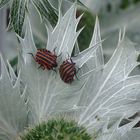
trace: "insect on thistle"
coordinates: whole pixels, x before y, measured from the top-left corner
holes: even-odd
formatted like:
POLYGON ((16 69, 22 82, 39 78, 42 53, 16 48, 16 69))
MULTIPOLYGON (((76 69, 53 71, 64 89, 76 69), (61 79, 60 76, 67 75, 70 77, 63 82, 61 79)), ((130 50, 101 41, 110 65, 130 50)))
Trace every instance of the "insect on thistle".
POLYGON ((74 76, 76 76, 77 71, 75 65, 76 63, 73 62, 71 58, 69 59, 67 59, 64 61, 63 62, 60 66, 59 71, 61 79, 66 83, 70 83, 69 84, 73 82, 74 78, 74 76))
POLYGON ((49 50, 45 49, 37 49, 37 54, 36 52, 35 57, 32 53, 28 53, 31 54, 36 62, 41 66, 38 67, 43 69, 43 70, 47 69, 48 70, 54 70, 55 67, 57 67, 57 55, 55 54, 55 50, 54 48, 54 52, 50 52, 49 50))

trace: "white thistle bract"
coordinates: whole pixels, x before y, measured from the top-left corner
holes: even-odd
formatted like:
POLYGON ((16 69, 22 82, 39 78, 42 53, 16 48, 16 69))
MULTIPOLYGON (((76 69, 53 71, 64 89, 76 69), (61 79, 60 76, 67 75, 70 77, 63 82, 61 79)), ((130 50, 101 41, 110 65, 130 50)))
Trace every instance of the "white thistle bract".
MULTIPOLYGON (((29 53, 35 54, 37 50, 34 43, 30 23, 28 19, 26 34, 24 39, 19 38, 22 46, 19 55, 19 63, 18 65, 19 69, 18 76, 15 75, 13 70, 9 63, 7 68, 1 56, 0 96, 0 140, 14 140, 29 126, 34 126, 55 116, 59 115, 63 115, 67 118, 75 120, 78 124, 85 127, 90 134, 97 134, 95 139, 100 140, 128 140, 128 135, 131 140, 136 135, 135 139, 140 137, 139 129, 133 129, 134 125, 140 120, 139 116, 124 125, 120 126, 122 119, 130 117, 139 111, 140 101, 140 76, 129 76, 132 70, 138 65, 137 58, 138 54, 135 50, 134 44, 128 39, 124 37, 124 33, 120 31, 118 45, 110 60, 105 65, 104 63, 99 23, 97 17, 93 36, 89 48, 79 53, 77 45, 75 49, 76 56, 71 58, 81 70, 77 74, 79 80, 75 79, 72 84, 66 84, 60 79, 58 70, 57 72, 38 69, 38 65, 29 53)), ((72 52, 78 36, 81 30, 77 32, 76 29, 81 16, 76 20, 76 5, 74 4, 63 17, 60 16, 56 26, 53 30, 47 26, 48 36, 46 49, 52 51, 55 47, 57 56, 62 52, 61 60, 58 62, 64 61, 72 52)))

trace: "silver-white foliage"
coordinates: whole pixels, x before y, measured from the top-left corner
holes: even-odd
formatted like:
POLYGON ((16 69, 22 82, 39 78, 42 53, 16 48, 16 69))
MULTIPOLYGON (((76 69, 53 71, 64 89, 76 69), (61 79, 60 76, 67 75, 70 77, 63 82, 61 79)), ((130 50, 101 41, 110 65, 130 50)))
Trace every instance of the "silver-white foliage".
MULTIPOLYGON (((76 105, 80 107, 80 109, 82 105, 85 108, 81 112, 79 111, 80 116, 78 120, 79 120, 79 124, 86 125, 90 132, 94 130, 102 129, 104 125, 109 123, 113 119, 119 118, 123 116, 125 118, 129 117, 139 110, 140 100, 140 75, 134 76, 129 76, 132 70, 138 65, 137 58, 138 55, 136 51, 133 43, 128 39, 124 37, 124 32, 122 35, 120 31, 118 46, 111 58, 107 64, 103 65, 102 45, 98 47, 95 54, 93 56, 86 64, 86 71, 91 69, 91 68, 95 68, 92 73, 87 80, 87 82, 84 86, 81 96, 79 100, 79 104, 76 105)), ((119 122, 117 126, 113 125, 114 130, 110 133, 111 129, 107 132, 107 138, 104 133, 101 139, 110 140, 114 139, 118 140, 118 138, 123 139, 124 136, 127 137, 127 133, 125 132, 130 131, 128 134, 130 133, 132 128, 139 120, 139 118, 133 122, 122 127, 118 128, 119 122), (122 135, 119 134, 122 133, 122 135)), ((97 19, 96 22, 95 29, 96 33, 94 37, 94 34, 91 42, 96 42, 96 40, 101 41, 99 23, 97 19)), ((140 131, 138 128, 137 131, 140 131)))
POLYGON ((140 138, 140 129, 138 128, 134 128, 136 129, 133 129, 125 134, 120 140, 139 140, 140 138))
MULTIPOLYGON (((136 98, 139 96, 140 80, 140 76, 136 76, 128 77, 131 72, 138 64, 136 60, 137 58, 137 54, 133 43, 123 36, 120 35, 119 43, 112 57, 108 63, 104 65, 103 55, 101 42, 99 22, 97 17, 94 33, 90 44, 89 49, 79 53, 79 55, 73 58, 72 58, 81 68, 80 80, 75 80, 71 86, 62 82, 59 76, 59 74, 52 71, 44 71, 40 69, 37 69, 38 65, 37 65, 32 57, 28 53, 36 54, 36 48, 33 41, 30 24, 28 21, 28 26, 26 34, 24 39, 20 39, 22 46, 22 60, 21 64, 22 70, 22 76, 23 80, 27 85, 27 90, 29 94, 29 105, 32 116, 33 121, 40 121, 51 115, 56 114, 59 112, 78 112, 77 120, 79 120, 79 124, 85 125, 89 131, 93 131, 95 129, 101 129, 104 124, 115 118, 125 117, 129 117, 139 110, 138 107, 140 104, 139 98, 136 98)), ((65 54, 69 49, 69 55, 71 55, 72 50, 74 46, 76 39, 72 39, 72 30, 75 34, 75 37, 77 37, 76 28, 78 22, 75 18, 75 5, 73 5, 63 17, 59 19, 59 21, 57 25, 53 31, 48 29, 49 33, 49 41, 46 48, 52 51, 57 45, 57 54, 63 51, 65 57, 62 57, 63 60, 66 56, 65 54), (67 19, 73 19, 74 21, 69 20, 67 19), (67 43, 71 41, 73 43, 67 43)))
POLYGON ((28 25, 24 39, 19 38, 22 46, 21 54, 19 58, 20 62, 19 61, 19 65, 21 68, 21 72, 22 82, 26 84, 27 86, 27 90, 29 98, 29 104, 31 117, 31 121, 36 122, 37 122, 43 118, 44 114, 46 115, 47 105, 48 103, 49 105, 49 100, 53 94, 53 90, 50 91, 50 89, 54 89, 51 87, 55 85, 51 83, 55 77, 55 76, 54 72, 50 72, 46 73, 47 72, 40 69, 38 69, 38 66, 33 58, 29 53, 31 53, 35 54, 37 51, 37 50, 34 43, 31 29, 30 24, 31 23, 27 23, 28 25))
POLYGON ((27 107, 27 103, 25 100, 26 88, 25 88, 23 93, 21 92, 20 87, 20 74, 19 72, 18 77, 16 77, 12 68, 9 63, 8 65, 9 73, 4 62, 1 55, 0 59, 1 61, 1 68, 0 87, 0 139, 3 140, 14 140, 20 132, 24 130, 25 127, 27 127, 27 116, 28 112, 27 107))
POLYGON ((63 52, 63 56, 64 55, 67 57, 68 54, 71 55, 73 47, 79 34, 81 31, 81 30, 77 32, 76 31, 77 26, 81 17, 80 16, 77 20, 75 16, 76 14, 76 9, 75 4, 69 9, 69 13, 68 11, 62 18, 60 15, 59 20, 54 30, 52 32, 48 27, 48 36, 49 36, 47 44, 47 49, 51 50, 52 52, 56 47, 56 51, 58 55, 59 54, 63 52))
MULTIPOLYGON (((140 100, 139 101, 140 89, 140 76, 133 76, 129 77, 129 75, 134 68, 138 65, 137 58, 138 55, 136 51, 133 43, 122 35, 121 39, 121 34, 120 37, 118 45, 114 53, 108 63, 104 65, 100 65, 100 63, 86 63, 89 64, 93 64, 102 67, 101 69, 95 69, 92 74, 88 78, 84 88, 83 89, 83 94, 82 94, 80 99, 79 100, 79 105, 81 108, 82 104, 85 108, 80 112, 79 123, 80 124, 86 125, 89 131, 98 130, 102 129, 104 125, 109 123, 110 121, 111 120, 122 117, 129 117, 139 110, 140 100)), ((115 127, 115 132, 111 133, 109 128, 107 139, 103 134, 102 140, 104 138, 105 140, 110 138, 110 140, 117 138, 116 135, 120 136, 120 132, 123 132, 122 127, 120 128, 114 126, 112 127, 115 127)), ((91 62, 97 60, 97 56, 92 58, 91 62)), ((130 131, 133 126, 132 127, 129 123, 130 127, 124 132, 130 131)), ((100 59, 103 55, 99 53, 98 55, 100 59)), ((139 121, 137 119, 136 122, 133 124, 135 124, 139 121)), ((97 23, 96 21, 96 26, 94 27, 97 27, 97 23)), ((99 39, 100 37, 101 36, 96 37, 99 39)), ((125 127, 128 128, 127 124, 125 127)), ((100 61, 95 61, 98 62, 100 61)))
POLYGON ((102 133, 99 133, 97 139, 98 140, 134 140, 132 139, 138 140, 140 135, 139 136, 140 129, 138 128, 133 128, 137 123, 140 119, 140 118, 136 118, 133 122, 130 122, 122 126, 120 126, 121 120, 124 118, 120 118, 114 125, 108 128, 108 125, 104 125, 106 126, 104 127, 102 133))
MULTIPOLYGON (((95 131, 93 130, 101 130, 98 136, 98 140, 113 140, 120 137, 120 139, 127 136, 130 132, 132 128, 139 120, 139 118, 126 125, 119 127, 120 122, 123 118, 127 118, 139 111, 140 101, 140 76, 128 76, 131 72, 138 64, 136 60, 137 56, 134 45, 129 39, 120 36, 118 45, 114 53, 108 63, 104 65, 99 23, 97 18, 92 39, 89 48, 83 52, 79 52, 78 56, 71 59, 79 66, 81 66, 79 73, 79 80, 75 80, 71 85, 65 83, 60 79, 58 71, 57 72, 38 69, 38 65, 29 53, 33 53, 34 56, 37 50, 34 41, 29 20, 28 20, 26 33, 24 39, 19 38, 22 45, 19 56, 19 66, 21 69, 21 73, 17 78, 14 74, 9 64, 9 68, 11 80, 2 59, 2 73, 0 81, 0 91, 2 91, 0 101, 0 107, 5 108, 4 110, 0 109, 0 122, 2 122, 1 129, 5 128, 6 131, 0 131, 6 135, 0 134, 3 140, 11 138, 14 138, 18 131, 22 130, 26 123, 27 112, 23 97, 24 94, 19 95, 19 82, 21 81, 23 87, 26 87, 26 93, 25 97, 29 100, 28 104, 29 112, 29 123, 36 123, 58 113, 66 113, 70 114, 81 124, 87 127, 90 133, 95 131), (115 121, 114 125, 110 126, 110 122, 115 121), (87 61, 82 61, 84 57, 87 61), (4 96, 7 92, 8 96, 4 96), (21 120, 19 124, 17 120, 21 120), (120 117, 119 121, 116 120, 120 117), (13 82, 14 86, 11 86, 13 82), (15 106, 12 109, 11 106, 15 106)), ((60 18, 58 23, 54 30, 48 29, 49 41, 46 48, 52 51, 56 47, 58 47, 56 51, 57 55, 62 52, 62 60, 66 59, 67 50, 70 56, 79 33, 76 33, 76 29, 79 19, 75 18, 76 5, 74 4, 63 17, 60 18)))
POLYGON ((139 64, 136 62, 137 56, 137 54, 134 47, 133 43, 131 42, 127 39, 123 39, 123 40, 119 42, 118 46, 112 57, 107 64, 102 67, 101 71, 94 71, 94 73, 89 78, 87 82, 88 87, 92 87, 84 90, 83 94, 89 94, 89 95, 82 97, 85 99, 79 100, 85 103, 87 102, 86 107, 87 105, 87 107, 81 115, 79 123, 84 124, 89 122, 89 125, 93 125, 96 121, 95 119, 92 119, 96 116, 103 118, 110 117, 116 117, 125 114, 126 116, 127 117, 131 115, 135 112, 135 107, 139 105, 139 102, 136 102, 137 96, 139 93, 140 84, 139 79, 140 81, 139 76, 128 77, 129 73, 139 64), (91 99, 91 92, 92 94, 93 99, 92 97, 91 99), (91 86, 88 85, 90 84, 91 86))
MULTIPOLYGON (((75 81, 78 84, 74 84, 70 85, 66 84, 60 79, 58 70, 56 74, 54 71, 46 71, 48 70, 43 71, 42 69, 38 69, 38 65, 33 58, 29 53, 33 53, 33 55, 35 55, 37 50, 34 43, 31 29, 30 24, 28 21, 27 30, 25 36, 25 38, 23 39, 19 37, 22 47, 20 58, 21 76, 23 81, 27 86, 27 91, 29 94, 29 103, 30 109, 32 116, 31 115, 32 121, 36 122, 46 118, 46 116, 49 116, 50 114, 64 111, 73 110, 75 104, 77 103, 79 95, 78 92, 81 88, 84 82, 84 80, 79 82, 75 81)), ((46 48, 51 51, 53 51, 57 46, 56 50, 56 54, 59 55, 62 51, 62 60, 66 60, 63 58, 68 58, 68 54, 71 55, 72 51, 78 35, 79 33, 76 32, 76 28, 80 18, 76 19, 76 5, 74 4, 62 18, 61 16, 58 22, 58 23, 53 31, 48 27, 48 43, 46 48)), ((82 63, 82 59, 76 64, 80 64, 83 65, 90 57, 88 56, 92 54, 91 50, 95 50, 99 44, 98 42, 97 45, 86 50, 85 53, 80 55, 80 58, 86 57, 86 61, 82 63)))

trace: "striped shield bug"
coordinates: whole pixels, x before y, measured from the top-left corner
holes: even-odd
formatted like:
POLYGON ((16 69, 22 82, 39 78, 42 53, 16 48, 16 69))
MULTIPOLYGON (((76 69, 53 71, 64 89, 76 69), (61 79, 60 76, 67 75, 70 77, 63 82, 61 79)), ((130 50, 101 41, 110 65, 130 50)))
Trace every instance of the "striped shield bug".
POLYGON ((57 54, 56 56, 55 51, 54 49, 54 53, 49 51, 50 50, 44 49, 37 49, 37 52, 34 57, 32 53, 28 53, 31 54, 36 62, 41 66, 38 67, 43 69, 43 70, 47 69, 48 70, 53 70, 56 66, 57 68, 57 60, 56 62, 57 58, 57 54))
POLYGON ((64 61, 63 62, 60 66, 59 71, 61 79, 66 83, 70 83, 69 84, 74 80, 74 76, 76 76, 76 71, 77 73, 76 69, 75 64, 72 60, 71 58, 69 59, 68 59, 64 61))

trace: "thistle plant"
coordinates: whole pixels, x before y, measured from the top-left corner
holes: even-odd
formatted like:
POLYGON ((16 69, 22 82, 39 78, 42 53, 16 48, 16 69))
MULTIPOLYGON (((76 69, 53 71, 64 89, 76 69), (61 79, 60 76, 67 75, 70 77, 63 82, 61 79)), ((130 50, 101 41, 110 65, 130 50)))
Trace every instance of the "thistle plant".
MULTIPOLYGON (((39 1, 33 0, 0 0, 0 8, 2 8, 7 5, 10 5, 10 12, 9 16, 10 20, 9 25, 9 29, 13 29, 18 35, 23 37, 23 27, 25 19, 26 16, 29 11, 30 13, 30 8, 28 7, 32 6, 35 7, 38 12, 40 16, 42 21, 46 22, 47 25, 48 21, 52 26, 55 26, 57 22, 58 18, 58 9, 54 6, 52 1, 46 0, 37 0, 39 1)), ((77 1, 79 5, 84 5, 78 0, 77 1)), ((68 2, 75 2, 72 0, 65 0, 68 2)), ((55 3, 58 3, 62 0, 57 0, 59 1, 55 3)))
POLYGON ((27 17, 27 26, 24 39, 18 36, 21 44, 19 48, 17 75, 16 75, 8 61, 6 65, 1 55, 1 66, 0 89, 0 140, 13 140, 17 139, 24 140, 55 140, 53 139, 62 140, 112 140, 126 140, 139 139, 140 135, 140 128, 134 128, 136 124, 140 121, 139 117, 131 118, 135 113, 139 111, 140 102, 139 98, 140 94, 139 90, 140 88, 140 75, 131 76, 132 71, 139 63, 137 62, 138 52, 136 52, 134 44, 126 37, 123 31, 119 31, 119 37, 117 47, 114 53, 108 62, 104 65, 104 61, 102 47, 102 42, 100 34, 100 28, 98 18, 96 20, 94 31, 89 47, 85 51, 80 52, 77 44, 76 43, 78 36, 82 30, 77 31, 77 26, 81 17, 76 18, 76 4, 73 4, 63 17, 59 14, 58 22, 55 28, 46 25, 48 35, 46 49, 51 51, 55 50, 56 55, 61 55, 58 59, 58 67, 55 71, 57 72, 38 69, 38 65, 29 53, 36 54, 37 50, 33 38, 30 21, 27 17), (74 49, 74 57, 70 57, 79 69, 77 73, 78 79, 75 79, 71 84, 67 84, 62 81, 59 75, 59 67, 64 60, 71 56, 74 49), (126 118, 129 122, 121 123, 126 118))

